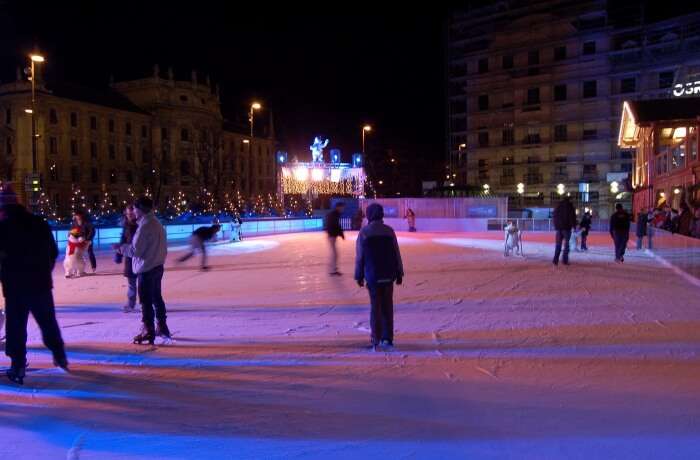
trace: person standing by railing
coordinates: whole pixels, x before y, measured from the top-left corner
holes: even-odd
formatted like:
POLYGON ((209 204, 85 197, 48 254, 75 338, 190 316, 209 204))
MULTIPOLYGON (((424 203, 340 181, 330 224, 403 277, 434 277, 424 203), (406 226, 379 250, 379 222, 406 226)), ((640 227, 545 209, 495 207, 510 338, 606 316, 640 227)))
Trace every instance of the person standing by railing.
POLYGON ((326 231, 328 238, 330 251, 329 272, 330 276, 339 276, 342 274, 338 268, 338 253, 336 245, 338 237, 345 239, 343 230, 340 221, 341 216, 345 206, 343 202, 337 202, 335 205, 334 210, 327 214, 324 223, 324 230, 326 231))
MULTIPOLYGON (((124 275, 127 280, 127 303, 123 308, 124 312, 134 312, 137 298, 137 277, 133 270, 131 257, 126 257, 116 252, 114 260, 118 263, 124 263, 124 275)), ((134 236, 138 227, 135 213, 133 205, 129 204, 125 209, 124 213, 122 234, 120 240, 120 244, 131 244, 134 236)))
POLYGON ((636 230, 637 244, 636 246, 637 250, 641 250, 643 247, 643 240, 648 234, 648 224, 649 222, 648 217, 648 213, 646 208, 642 208, 640 212, 637 214, 636 225, 636 230))
POLYGON ((97 265, 95 254, 94 255, 93 243, 95 235, 95 227, 90 221, 86 212, 82 210, 77 210, 74 214, 74 221, 80 228, 82 236, 87 243, 85 254, 89 260, 89 261, 93 275, 96 271, 97 265))
POLYGON ((587 242, 587 238, 589 234, 592 224, 591 215, 590 211, 586 211, 579 225, 581 232, 580 237, 581 235, 581 240, 580 247, 581 251, 588 251, 587 242))

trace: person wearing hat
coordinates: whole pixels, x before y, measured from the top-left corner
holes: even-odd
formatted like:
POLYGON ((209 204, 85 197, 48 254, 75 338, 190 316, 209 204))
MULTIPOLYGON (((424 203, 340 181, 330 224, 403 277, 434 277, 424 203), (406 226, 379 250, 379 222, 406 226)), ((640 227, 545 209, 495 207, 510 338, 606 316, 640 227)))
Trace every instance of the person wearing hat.
POLYGON ((356 260, 354 277, 360 287, 367 285, 371 304, 370 322, 371 332, 371 346, 375 351, 378 347, 389 348, 393 347, 393 283, 401 285, 404 274, 402 261, 396 236, 393 229, 383 223, 384 212, 381 205, 374 203, 367 206, 366 213, 369 224, 359 232, 356 242, 356 260))
POLYGON ((29 312, 33 315, 41 331, 44 344, 52 352, 55 365, 67 371, 68 363, 60 330, 56 317, 52 290, 53 286, 52 273, 58 254, 58 249, 50 227, 43 219, 28 212, 18 201, 16 195, 10 186, 5 186, 0 192, 0 275, 6 307, 6 340, 5 353, 11 360, 11 366, 5 373, 12 382, 23 384, 27 365, 26 356, 27 328, 29 312))
POLYGON ((137 228, 130 243, 115 245, 116 250, 125 257, 132 259, 132 269, 137 278, 139 298, 142 308, 142 328, 140 333, 134 337, 134 343, 141 343, 146 342, 153 344, 156 336, 170 338, 170 333, 166 320, 166 308, 162 295, 162 281, 167 253, 167 240, 165 230, 152 211, 153 203, 149 197, 139 197, 134 204, 134 210, 136 217, 137 228), (157 319, 157 329, 154 325, 154 319, 157 319))

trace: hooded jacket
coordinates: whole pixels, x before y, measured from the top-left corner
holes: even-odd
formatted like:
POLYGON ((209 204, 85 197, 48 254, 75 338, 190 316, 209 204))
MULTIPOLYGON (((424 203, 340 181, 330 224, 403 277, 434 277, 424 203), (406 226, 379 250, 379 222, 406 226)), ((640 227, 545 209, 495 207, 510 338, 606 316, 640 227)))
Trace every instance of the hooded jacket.
POLYGON ((398 278, 404 276, 402 261, 396 236, 394 230, 383 223, 383 209, 378 205, 373 204, 367 207, 367 216, 369 224, 360 230, 356 243, 356 249, 355 280, 366 280, 368 285, 393 282, 398 278))

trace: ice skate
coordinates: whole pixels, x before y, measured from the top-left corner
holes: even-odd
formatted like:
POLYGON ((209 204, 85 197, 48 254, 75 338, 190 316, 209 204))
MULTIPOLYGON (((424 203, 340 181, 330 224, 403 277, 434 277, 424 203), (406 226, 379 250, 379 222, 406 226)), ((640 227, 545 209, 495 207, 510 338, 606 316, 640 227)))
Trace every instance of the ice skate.
POLYGON ((25 376, 26 371, 26 367, 11 367, 6 370, 6 375, 9 380, 20 385, 23 385, 23 380, 25 376))
POLYGON ((171 339, 172 337, 166 322, 164 321, 161 322, 159 321, 156 327, 155 334, 157 336, 162 337, 166 339, 171 339))
POLYGON ((134 337, 133 342, 135 344, 141 344, 144 342, 148 342, 148 344, 153 345, 155 341, 155 333, 152 328, 150 328, 145 325, 143 325, 140 333, 134 337))
POLYGON ((54 362, 53 360, 55 366, 60 368, 66 372, 70 372, 69 369, 69 364, 66 357, 64 356, 59 358, 54 358, 54 362))

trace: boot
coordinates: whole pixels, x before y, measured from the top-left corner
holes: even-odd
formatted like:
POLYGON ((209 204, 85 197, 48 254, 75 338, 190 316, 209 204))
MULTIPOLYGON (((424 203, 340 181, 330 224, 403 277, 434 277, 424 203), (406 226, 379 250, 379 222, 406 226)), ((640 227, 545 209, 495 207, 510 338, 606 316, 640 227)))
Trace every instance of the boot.
POLYGON ((63 356, 54 357, 54 361, 53 361, 55 366, 60 368, 67 372, 69 372, 68 364, 69 366, 69 364, 65 355, 61 355, 63 356))
POLYGON ((6 370, 6 375, 10 381, 21 385, 23 384, 23 380, 25 376, 26 370, 26 366, 13 366, 6 370))
POLYGON ((147 342, 151 345, 153 345, 155 340, 155 332, 152 323, 148 325, 144 323, 142 326, 141 332, 133 338, 133 343, 138 344, 142 344, 143 342, 147 342))
POLYGON ((171 334, 165 320, 161 321, 159 319, 157 326, 156 325, 155 335, 158 336, 166 338, 171 338, 171 334))

